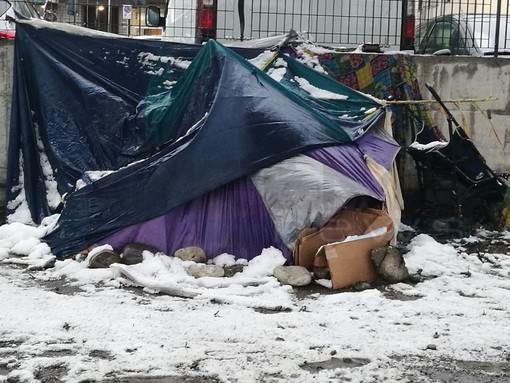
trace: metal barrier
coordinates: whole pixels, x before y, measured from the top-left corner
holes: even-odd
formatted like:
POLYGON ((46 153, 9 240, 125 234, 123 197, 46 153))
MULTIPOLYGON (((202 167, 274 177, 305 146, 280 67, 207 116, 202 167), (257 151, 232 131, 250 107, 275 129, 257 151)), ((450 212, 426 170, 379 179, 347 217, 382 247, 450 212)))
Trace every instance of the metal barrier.
MULTIPOLYGON (((469 47, 473 46, 485 53, 490 52, 497 55, 506 50, 510 53, 510 5, 508 0, 215 0, 215 20, 216 37, 219 41, 262 38, 287 33, 291 28, 304 33, 304 36, 317 43, 352 48, 364 43, 379 44, 382 48, 399 49, 403 47, 402 36, 407 28, 416 26, 415 45, 418 50, 423 43, 422 53, 433 53, 455 40, 453 44, 467 49, 450 52, 454 54, 471 54, 469 47), (412 20, 407 19, 409 13, 408 4, 412 9, 412 20), (438 25, 433 31, 431 26, 434 21, 438 25), (455 26, 461 33, 455 32, 451 25, 455 26)), ((168 38, 192 38, 196 28, 194 24, 199 3, 206 0, 170 0, 169 17, 173 17, 173 24, 165 29, 148 27, 145 22, 145 11, 148 5, 156 5, 164 11, 167 5, 166 0, 0 0, 0 19, 2 10, 1 3, 12 2, 23 4, 30 1, 45 19, 77 25, 127 36, 164 36, 168 38)))
POLYGON ((319 43, 352 46, 370 42, 386 46, 400 46, 402 12, 402 0, 345 0, 341 1, 329 0, 317 0, 313 1, 301 0, 292 1, 286 0, 272 1, 252 0, 250 6, 252 12, 248 13, 246 26, 250 38, 259 38, 274 35, 287 33, 291 28, 306 33, 314 41, 319 43))
POLYGON ((510 4, 508 0, 420 0, 417 5, 416 12, 417 25, 415 38, 418 53, 433 53, 443 48, 451 50, 453 55, 469 55, 492 54, 497 57, 502 51, 510 55, 510 4))
MULTIPOLYGON (((220 40, 248 40, 286 34, 291 29, 298 31, 315 42, 323 44, 344 45, 348 47, 354 47, 367 42, 375 43, 384 46, 400 47, 400 41, 402 22, 402 0, 244 0, 241 13, 239 7, 240 0, 218 0, 216 6, 216 38, 220 40)), ((194 18, 197 11, 198 1, 180 0, 171 0, 171 7, 175 20, 167 30, 167 35, 173 38, 185 37, 194 31, 190 32, 188 20, 194 18)))

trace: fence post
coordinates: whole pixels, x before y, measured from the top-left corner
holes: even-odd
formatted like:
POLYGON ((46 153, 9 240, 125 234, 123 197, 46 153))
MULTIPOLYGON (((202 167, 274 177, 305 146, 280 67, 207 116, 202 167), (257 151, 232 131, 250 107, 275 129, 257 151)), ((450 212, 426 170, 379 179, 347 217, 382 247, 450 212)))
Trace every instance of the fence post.
POLYGON ((107 4, 108 10, 108 26, 107 31, 110 32, 111 32, 111 19, 112 21, 111 15, 112 7, 111 2, 112 1, 108 0, 108 6, 107 4))
POLYGON ((243 41, 244 39, 245 20, 244 7, 244 0, 238 0, 238 8, 240 24, 240 40, 243 41))
POLYGON ((495 38, 494 53, 494 57, 498 57, 499 46, 499 42, 501 19, 501 8, 502 2, 503 1, 499 0, 497 2, 497 10, 496 25, 495 38))
POLYGON ((415 19, 414 0, 402 0, 402 6, 401 27, 400 46, 400 50, 414 50, 414 37, 415 19), (409 7, 411 4, 413 7, 413 11, 409 13, 409 7))

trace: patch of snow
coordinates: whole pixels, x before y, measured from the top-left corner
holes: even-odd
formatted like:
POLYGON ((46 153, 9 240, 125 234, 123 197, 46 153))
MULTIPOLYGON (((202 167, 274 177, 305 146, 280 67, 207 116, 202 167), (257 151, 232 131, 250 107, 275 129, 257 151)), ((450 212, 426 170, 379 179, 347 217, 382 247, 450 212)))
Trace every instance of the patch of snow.
POLYGON ((294 79, 300 86, 304 90, 310 94, 313 97, 317 99, 326 99, 347 100, 348 96, 343 95, 339 94, 323 89, 318 88, 311 84, 306 79, 295 76, 294 79))
POLYGON ((92 183, 113 173, 116 171, 112 171, 106 170, 104 171, 87 171, 83 174, 81 179, 77 180, 75 186, 76 190, 78 190, 92 183))
POLYGON ((273 78, 275 81, 280 82, 284 77, 287 71, 286 68, 282 67, 283 68, 272 68, 267 72, 269 76, 273 78))
POLYGON ((414 228, 405 224, 401 222, 400 223, 399 228, 399 232, 414 232, 415 230, 414 228))
POLYGON ((365 113, 363 114, 368 115, 374 113, 379 109, 375 107, 369 109, 363 112, 365 113))
POLYGON ((255 278, 267 276, 272 275, 274 268, 283 265, 286 261, 286 260, 281 251, 272 247, 264 249, 260 255, 252 259, 244 269, 243 272, 244 275, 255 278))
POLYGON ((332 281, 329 279, 319 279, 315 280, 315 283, 324 287, 329 288, 327 289, 331 289, 333 288, 332 281))
POLYGON ((163 83, 163 85, 165 88, 165 89, 169 90, 173 88, 173 86, 178 82, 176 81, 165 80, 163 83))
POLYGON ((210 259, 209 263, 212 264, 222 267, 227 266, 232 266, 236 264, 236 260, 234 255, 226 253, 224 253, 214 257, 211 261, 210 259))
POLYGON ((249 60, 248 60, 251 64, 260 69, 264 68, 274 57, 275 53, 269 50, 266 50, 254 58, 249 60))
POLYGON ((26 198, 25 190, 24 185, 24 165, 22 152, 20 149, 19 158, 19 170, 18 185, 13 188, 12 192, 19 192, 14 199, 7 202, 7 209, 13 212, 6 216, 6 221, 9 223, 22 223, 30 225, 34 225, 31 215, 26 198))
MULTIPOLYGON (((187 69, 191 65, 191 61, 176 57, 164 56, 160 56, 147 52, 141 52, 138 56, 141 63, 146 65, 149 64, 153 64, 159 62, 167 64, 183 69, 187 69)), ((151 74, 161 75, 163 72, 163 68, 159 68, 161 69, 151 74)))
POLYGON ((442 141, 435 141, 425 144, 421 144, 417 142, 414 142, 409 145, 409 147, 418 150, 423 151, 427 151, 433 149, 440 149, 446 147, 448 144, 448 142, 442 141))
MULTIPOLYGON (((49 255, 40 240, 55 221, 54 216, 41 227, 13 224, 0 226, 0 300, 2 304, 2 350, 0 362, 9 369, 0 377, 0 381, 37 382, 37 373, 62 362, 64 374, 62 381, 103 381, 109 377, 135 376, 140 378, 172 376, 181 379, 214 376, 228 382, 328 382, 342 380, 358 383, 370 381, 424 381, 420 367, 433 368, 441 361, 478 361, 496 366, 507 363, 510 261, 507 254, 466 254, 448 243, 442 244, 422 233, 411 240, 405 259, 407 266, 413 273, 421 269, 424 279, 418 284, 400 283, 388 286, 384 290, 370 289, 359 292, 332 292, 306 295, 298 299, 290 286, 281 286, 272 275, 272 269, 286 261, 278 250, 269 248, 248 263, 244 271, 231 278, 192 278, 186 273, 187 262, 160 254, 144 253, 144 261, 136 265, 116 265, 107 269, 89 269, 83 261, 67 259, 44 271, 28 272, 2 264, 8 259, 18 259, 34 263, 49 255), (361 367, 312 369, 301 368, 312 363, 332 360, 332 354, 342 358, 362 358, 368 362, 361 367), (70 295, 65 295, 65 285, 58 291, 44 284, 62 279, 80 289, 70 295), (179 291, 192 294, 193 299, 153 293, 179 291), (122 286, 145 285, 146 292, 132 292, 122 286), (390 299, 385 291, 399 294, 409 299, 390 299), (426 349, 431 342, 438 348, 433 351, 426 349), (14 250, 28 255, 14 255, 14 250)), ((215 262, 219 264, 230 264, 234 257, 223 253, 215 262)), ((327 280, 319 280, 319 285, 330 287, 327 280)))
POLYGON ((46 195, 48 206, 51 208, 56 208, 60 203, 62 198, 57 188, 58 186, 53 173, 53 169, 51 165, 45 152, 44 145, 40 136, 38 123, 34 123, 34 129, 38 150, 40 164, 42 172, 44 176, 44 181, 46 189, 46 195))

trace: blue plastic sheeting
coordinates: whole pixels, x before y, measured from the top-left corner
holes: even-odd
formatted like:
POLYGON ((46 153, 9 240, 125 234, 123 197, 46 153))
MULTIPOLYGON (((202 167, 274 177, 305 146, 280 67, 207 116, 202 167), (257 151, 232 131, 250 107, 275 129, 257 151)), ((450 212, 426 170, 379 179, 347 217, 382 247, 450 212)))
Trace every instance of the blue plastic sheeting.
MULTIPOLYGON (((126 226, 155 218, 197 197, 258 170, 310 149, 351 141, 350 135, 343 128, 343 121, 337 118, 328 118, 311 107, 307 103, 233 52, 214 42, 208 42, 188 69, 193 76, 187 74, 180 80, 184 85, 177 85, 177 96, 166 104, 159 104, 162 109, 154 108, 146 115, 147 129, 153 131, 155 126, 162 132, 161 140, 169 139, 169 144, 163 145, 157 153, 145 160, 124 168, 69 195, 57 229, 45 238, 55 255, 62 257, 70 255, 126 226), (173 103, 182 106, 171 113, 173 103), (157 119, 150 118, 151 113, 157 114, 157 119), (205 97, 210 103, 202 102, 205 97)), ((379 122, 385 113, 381 112, 364 121, 346 124, 346 128, 355 131, 366 130, 379 122)), ((367 106, 373 102, 367 98, 367 106)))
MULTIPOLYGON (((57 206, 51 206, 47 200, 45 183, 55 178, 60 195, 71 191, 75 183, 85 171, 114 170, 140 158, 145 158, 156 146, 148 132, 137 122, 137 107, 141 100, 148 96, 166 91, 177 81, 200 50, 202 46, 125 38, 64 24, 53 24, 40 20, 18 21, 15 43, 14 87, 9 142, 7 188, 7 201, 15 200, 23 185, 32 218, 37 224, 57 206), (43 168, 43 152, 47 157, 54 173, 50 175, 43 168)), ((260 54, 261 49, 236 49, 243 57, 252 58, 260 54)))

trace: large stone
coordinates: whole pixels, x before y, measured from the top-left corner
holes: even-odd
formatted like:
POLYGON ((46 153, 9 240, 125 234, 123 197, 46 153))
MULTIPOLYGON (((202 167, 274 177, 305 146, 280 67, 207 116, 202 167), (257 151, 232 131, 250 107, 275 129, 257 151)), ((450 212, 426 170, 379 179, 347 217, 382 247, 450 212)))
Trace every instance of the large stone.
POLYGON ((384 247, 372 250, 371 257, 376 267, 377 272, 380 277, 388 282, 395 283, 403 281, 409 277, 409 273, 404 261, 402 253, 395 247, 391 246, 384 247))
POLYGON ((111 250, 105 249, 99 251, 91 256, 89 260, 89 268, 108 268, 111 264, 116 263, 120 263, 121 260, 120 255, 111 250))
POLYGON ((192 247, 187 247, 176 250, 174 254, 175 257, 179 258, 184 261, 192 261, 198 263, 205 263, 206 261, 206 256, 205 252, 202 248, 194 246, 190 246, 192 247))
POLYGON ((124 264, 129 265, 141 263, 143 260, 143 252, 148 251, 154 254, 158 253, 159 250, 151 246, 139 243, 130 243, 125 246, 121 255, 121 262, 124 264))
POLYGON ((207 277, 224 277, 224 270, 222 267, 215 265, 208 265, 201 263, 192 265, 187 268, 188 274, 196 278, 207 277))
POLYGON ((273 274, 276 277, 280 283, 293 286, 305 286, 311 283, 312 277, 311 273, 303 266, 279 266, 274 269, 273 274))
POLYGON ((313 271, 314 278, 317 280, 320 279, 330 279, 330 272, 328 267, 314 267, 312 271, 313 271))
POLYGON ((238 264, 234 264, 236 265, 226 266, 222 267, 224 268, 225 277, 231 277, 236 274, 242 272, 244 268, 244 265, 238 264))

